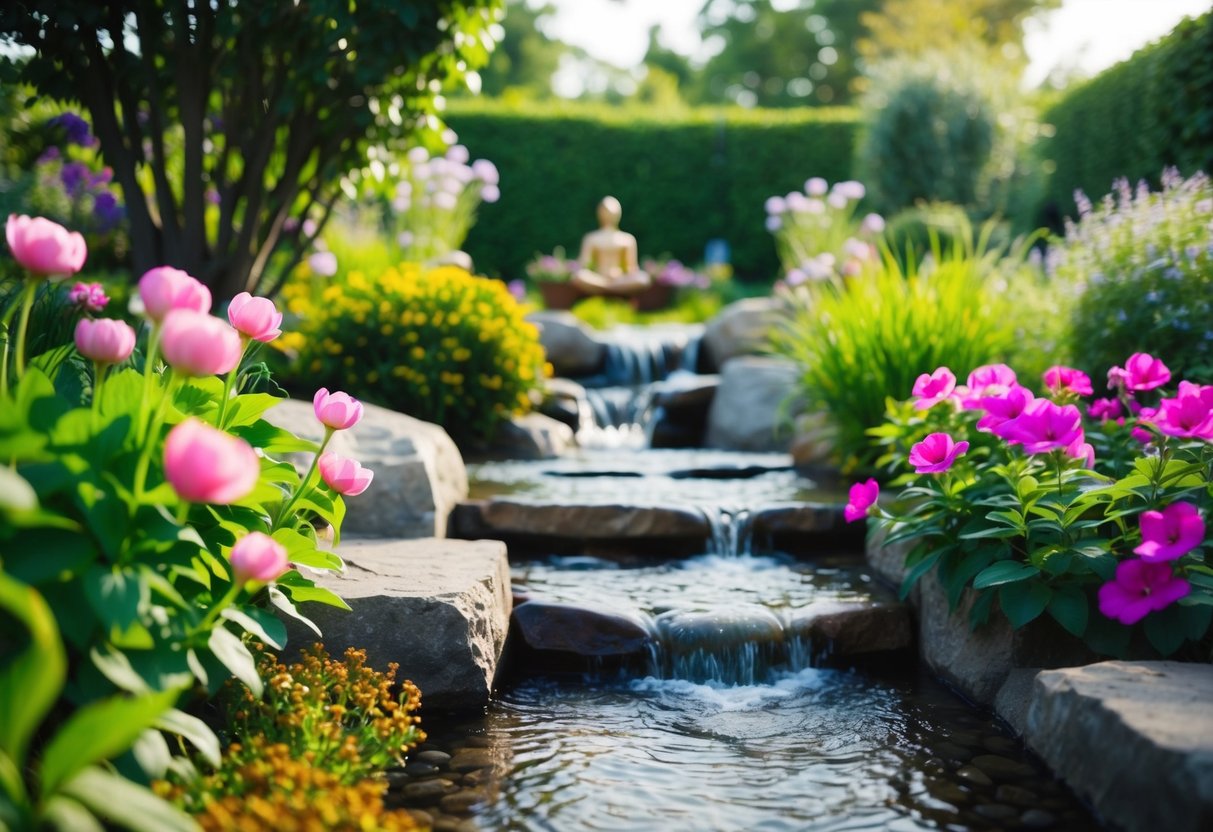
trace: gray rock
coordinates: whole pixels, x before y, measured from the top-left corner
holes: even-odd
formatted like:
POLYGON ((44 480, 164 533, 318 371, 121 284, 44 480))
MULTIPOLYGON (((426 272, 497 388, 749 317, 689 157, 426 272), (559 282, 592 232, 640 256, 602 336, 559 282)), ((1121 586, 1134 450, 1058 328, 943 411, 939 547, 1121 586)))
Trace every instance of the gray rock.
POLYGON ((789 401, 795 395, 798 372, 795 364, 782 358, 743 356, 731 360, 721 372, 721 382, 709 411, 706 441, 708 447, 730 450, 757 451, 786 451, 790 441, 790 433, 785 426, 797 409, 789 401))
POLYGON ((1026 729, 1026 718, 1038 670, 1034 668, 1013 668, 1009 673, 996 695, 993 703, 995 712, 1017 732, 1021 737, 1026 729))
POLYGON ((567 378, 554 377, 546 380, 544 387, 544 396, 538 411, 566 425, 575 433, 581 426, 582 413, 589 409, 585 387, 567 378))
POLYGON ((758 354, 766 350, 769 343, 769 332, 784 316, 782 304, 773 297, 743 299, 727 306, 704 327, 703 348, 710 368, 715 369, 723 368, 729 361, 738 356, 758 354))
POLYGON ((651 538, 705 541, 711 537, 710 523, 702 512, 680 507, 583 504, 579 505, 556 505, 531 503, 502 499, 471 501, 460 504, 451 518, 451 535, 470 539, 515 534, 539 535, 586 540, 634 540, 640 538, 651 538))
POLYGON ((635 616, 611 610, 533 599, 513 611, 513 625, 526 643, 532 649, 563 651, 589 657, 638 655, 644 653, 653 639, 644 621, 635 616))
POLYGON ((542 311, 529 314, 526 318, 539 327, 540 341, 556 374, 560 376, 581 376, 594 374, 602 368, 606 354, 606 345, 594 337, 593 330, 570 312, 560 311, 542 311))
MULTIPOLYGON (((511 608, 509 568, 504 544, 494 541, 424 540, 346 541, 338 551, 347 564, 344 575, 321 575, 316 582, 341 596, 352 607, 350 612, 315 603, 303 603, 301 611, 320 627, 329 654, 339 655, 348 647, 366 648, 370 665, 383 668, 388 662, 399 662, 399 679, 411 679, 420 687, 427 712, 481 708, 488 700, 506 635, 511 608)), ((314 632, 287 618, 291 645, 314 642, 314 632)))
POLYGON ((1032 766, 1000 755, 986 754, 974 757, 971 762, 993 779, 1001 781, 1018 780, 1033 776, 1037 773, 1032 766))
POLYGON ((869 653, 907 649, 913 646, 912 624, 908 608, 902 604, 894 602, 864 601, 849 602, 828 601, 813 604, 799 611, 789 624, 789 629, 811 641, 813 645, 828 645, 830 654, 836 656, 851 656, 869 653))
POLYGON ((651 391, 653 405, 673 411, 690 410, 707 411, 720 383, 720 376, 715 374, 700 375, 684 372, 678 372, 671 375, 666 379, 653 385, 651 391))
POLYGON ((422 762, 426 762, 440 767, 445 767, 451 759, 451 755, 439 750, 430 749, 424 751, 416 752, 410 755, 411 758, 422 762))
POLYGON ((755 605, 738 605, 730 608, 707 611, 672 611, 658 616, 655 622, 666 648, 676 653, 685 653, 700 649, 720 649, 747 643, 781 644, 785 631, 778 618, 767 608, 755 605))
POLYGON ((531 412, 520 416, 516 416, 498 423, 490 443, 483 449, 487 457, 527 460, 554 459, 575 445, 573 430, 566 424, 542 413, 531 412))
POLYGON ((836 432, 830 420, 829 414, 824 411, 800 413, 794 421, 789 451, 798 470, 816 473, 826 470, 837 476, 836 432))
MULTIPOLYGON (((347 511, 342 531, 350 535, 403 538, 444 537, 447 518, 456 503, 468 496, 467 472, 458 449, 443 428, 375 405, 365 405, 364 417, 355 428, 335 433, 327 449, 343 456, 353 457, 374 471, 375 479, 365 493, 345 499, 347 511)), ((323 438, 323 427, 316 419, 310 401, 286 400, 265 413, 265 419, 306 439, 317 441, 323 438)), ((313 455, 302 453, 289 455, 301 475, 310 467, 313 455)))
POLYGON ((1213 678, 1213 665, 1170 662, 1130 662, 1112 661, 1081 667, 1040 672, 1027 717, 1027 743, 1082 797, 1089 801, 1100 815, 1128 832, 1165 830, 1180 832, 1213 829, 1213 678))
POLYGON ((784 505, 769 505, 755 511, 751 516, 751 527, 756 538, 765 536, 789 534, 805 534, 840 530, 846 528, 842 505, 819 503, 792 503, 784 505))
POLYGON ((991 786, 993 782, 988 775, 979 769, 971 765, 966 765, 957 770, 956 776, 960 779, 970 783, 982 786, 991 786))
POLYGON ((425 781, 410 783, 404 786, 401 791, 402 797, 411 804, 418 805, 434 805, 447 793, 448 784, 441 780, 434 779, 425 781))

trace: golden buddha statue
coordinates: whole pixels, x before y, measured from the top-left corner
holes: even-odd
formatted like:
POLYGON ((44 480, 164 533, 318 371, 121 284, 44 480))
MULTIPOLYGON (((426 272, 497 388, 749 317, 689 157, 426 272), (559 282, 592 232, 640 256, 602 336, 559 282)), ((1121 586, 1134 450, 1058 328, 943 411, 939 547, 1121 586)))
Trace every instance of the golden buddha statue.
POLYGON ((639 267, 637 243, 634 236, 619 229, 622 211, 619 201, 608 195, 599 204, 597 210, 599 229, 586 234, 582 242, 578 260, 584 265, 570 278, 573 285, 589 295, 633 295, 643 291, 651 285, 651 277, 639 267))

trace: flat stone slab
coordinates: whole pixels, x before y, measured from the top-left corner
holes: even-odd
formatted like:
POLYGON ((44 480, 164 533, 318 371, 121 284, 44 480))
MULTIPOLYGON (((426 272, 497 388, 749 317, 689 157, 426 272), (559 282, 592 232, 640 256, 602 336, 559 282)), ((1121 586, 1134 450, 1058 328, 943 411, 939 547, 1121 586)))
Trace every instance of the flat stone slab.
POLYGON ((637 616, 616 610, 537 599, 532 599, 514 609, 513 620, 519 635, 531 649, 570 652, 586 657, 621 656, 639 656, 644 654, 653 638, 644 621, 637 616))
POLYGON ((825 601, 814 603, 799 611, 789 625, 800 637, 807 637, 815 648, 821 647, 829 656, 846 657, 912 649, 914 645, 913 624, 908 607, 900 602, 871 600, 867 601, 825 601))
MULTIPOLYGON (((425 710, 453 711, 483 707, 488 701, 507 633, 512 603, 506 546, 496 541, 417 540, 346 540, 338 551, 347 564, 344 575, 322 575, 316 582, 338 594, 351 606, 351 612, 315 603, 304 603, 301 610, 319 626, 329 654, 340 655, 347 647, 366 648, 370 665, 383 668, 388 662, 400 663, 399 679, 411 679, 421 688, 425 710)), ((317 640, 313 631, 287 618, 290 644, 303 646, 317 640)))
POLYGON ((1207 664, 1108 661, 1090 666, 1043 671, 1037 677, 1026 719, 1026 739, 1029 745, 1113 827, 1131 832, 1183 832, 1213 829, 1213 666, 1207 664))

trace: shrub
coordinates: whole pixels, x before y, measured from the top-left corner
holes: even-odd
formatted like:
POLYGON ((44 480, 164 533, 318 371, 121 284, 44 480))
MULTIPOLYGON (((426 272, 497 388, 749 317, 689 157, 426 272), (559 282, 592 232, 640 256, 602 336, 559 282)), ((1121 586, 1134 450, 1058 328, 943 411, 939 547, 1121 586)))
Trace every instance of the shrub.
POLYGON ((502 197, 512 208, 470 232, 465 249, 478 261, 507 276, 520 276, 534 252, 552 250, 558 245, 575 252, 584 232, 594 227, 594 206, 608 193, 620 199, 624 209, 623 228, 636 236, 643 252, 666 252, 685 263, 700 262, 709 239, 728 239, 736 272, 744 278, 769 280, 779 268, 775 252, 763 234, 746 232, 761 221, 764 200, 772 192, 783 193, 801 186, 806 169, 833 181, 849 179, 856 123, 853 110, 808 107, 798 111, 692 110, 672 116, 667 110, 566 104, 554 105, 453 101, 446 118, 473 154, 491 157, 501 170, 502 197))
POLYGON ((810 405, 825 409, 835 434, 835 446, 847 467, 870 465, 876 455, 865 433, 882 422, 887 400, 902 398, 912 387, 921 367, 945 364, 967 371, 1005 355, 1013 345, 1014 333, 1008 304, 998 270, 998 251, 987 251, 981 242, 976 248, 958 244, 946 251, 938 250, 933 260, 904 269, 888 254, 880 266, 853 278, 808 285, 784 294, 790 301, 791 315, 787 324, 774 332, 774 349, 798 363, 802 371, 800 388, 810 405))
POLYGON ((323 287, 303 281, 289 284, 283 295, 291 311, 300 316, 300 329, 282 342, 292 353, 291 372, 296 380, 339 386, 363 398, 441 425, 458 439, 488 438, 499 420, 530 408, 530 393, 549 370, 534 325, 524 320, 524 310, 501 281, 480 278, 454 267, 425 268, 406 263, 372 279, 359 272, 348 272, 323 287))
POLYGON ((1065 236, 1050 256, 1054 277, 1074 295, 1070 324, 1072 353, 1076 364, 1089 372, 1112 365, 1123 356, 1137 351, 1166 356, 1174 371, 1190 379, 1213 382, 1213 183, 1202 173, 1183 181, 1173 169, 1163 176, 1163 191, 1151 193, 1142 182, 1135 192, 1124 179, 1096 208, 1081 198, 1079 223, 1068 223, 1065 236))
POLYGON ((1166 167, 1174 166, 1188 176, 1199 170, 1213 171, 1213 90, 1213 12, 1194 19, 1183 20, 1170 35, 1072 90, 1045 112, 1043 119, 1054 126, 1056 134, 1045 149, 1052 169, 1048 184, 1048 199, 1063 216, 1075 216, 1074 192, 1099 193, 1117 178, 1126 177, 1131 181, 1156 177, 1166 167))

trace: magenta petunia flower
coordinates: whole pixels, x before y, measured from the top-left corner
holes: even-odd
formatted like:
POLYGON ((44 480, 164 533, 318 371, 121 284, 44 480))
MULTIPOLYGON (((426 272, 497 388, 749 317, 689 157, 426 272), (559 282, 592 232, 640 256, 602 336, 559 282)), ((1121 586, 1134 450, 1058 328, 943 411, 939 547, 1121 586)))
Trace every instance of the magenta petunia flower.
POLYGON ((1176 437, 1213 440, 1213 386, 1181 381, 1176 398, 1163 398, 1151 420, 1163 434, 1176 437))
POLYGON ((1086 374, 1077 369, 1056 365, 1043 372, 1043 380, 1045 385, 1053 394, 1066 393, 1072 393, 1078 395, 1091 395, 1093 391, 1091 380, 1086 374))
POLYGON ((916 409, 925 410, 950 397, 956 386, 956 377, 947 367, 938 367, 934 373, 920 375, 914 383, 912 394, 919 399, 915 404, 916 409))
POLYGON ((912 446, 909 456, 909 462, 915 469, 917 473, 940 473, 948 470, 957 458, 965 453, 970 445, 967 441, 955 442, 948 433, 938 432, 929 435, 920 442, 912 446))
POLYGON ((1145 511, 1138 517, 1143 541, 1133 551, 1148 562, 1160 562, 1176 560, 1202 543, 1206 527, 1197 507, 1187 502, 1175 502, 1160 511, 1145 511))
POLYGON ((1127 626, 1139 621, 1151 612, 1161 610, 1190 592, 1190 584, 1182 578, 1176 576, 1169 563, 1152 563, 1136 559, 1120 562, 1114 579, 1100 587, 1098 594, 1100 612, 1107 617, 1115 619, 1127 626))
POLYGON ((844 509, 844 519, 849 523, 866 517, 871 506, 875 504, 879 495, 879 485, 875 479, 869 477, 868 481, 853 484, 849 491, 849 500, 844 509))
POLYGON ((1088 406, 1087 415, 1093 419, 1097 419, 1101 422, 1118 419, 1123 415, 1122 405, 1118 399, 1102 398, 1097 398, 1088 406))
POLYGON ((987 412, 978 422, 976 427, 983 432, 995 432, 1002 425, 1020 416, 1029 403, 1035 399, 1034 394, 1028 389, 1017 384, 1010 387, 1002 394, 983 397, 980 401, 980 408, 987 412))
POLYGON ((1094 447, 1089 443, 1085 441, 1084 435, 1080 432, 1079 436, 1067 447, 1065 452, 1068 457, 1083 461, 1084 467, 1093 469, 1095 461, 1095 454, 1094 447))
POLYGON ((1148 391, 1159 387, 1167 383, 1171 378, 1171 373, 1163 361, 1155 358, 1146 353, 1134 353, 1127 361, 1122 371, 1124 383, 1127 389, 1131 391, 1148 391))
POLYGON ((1026 454, 1046 453, 1058 449, 1066 449, 1077 441, 1081 443, 1083 434, 1081 413, 1075 405, 1059 405, 1047 399, 1035 399, 1027 405, 1019 416, 996 427, 993 432, 1005 439, 1011 444, 1021 444, 1026 454))

